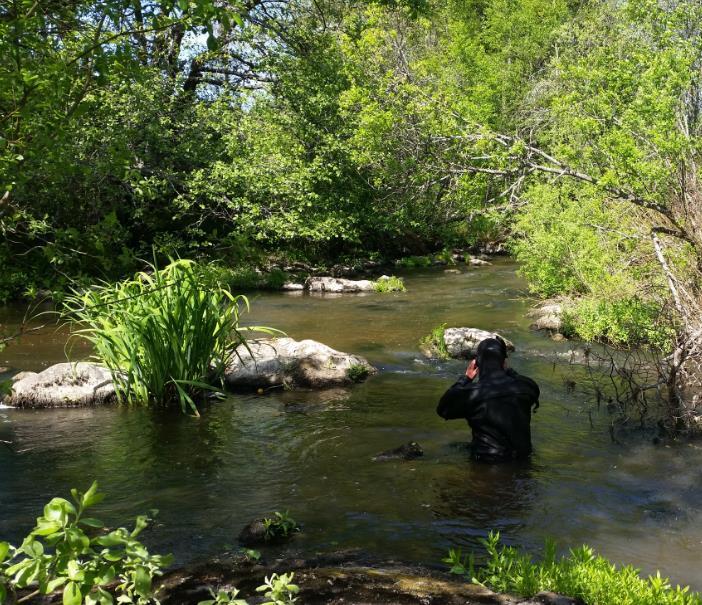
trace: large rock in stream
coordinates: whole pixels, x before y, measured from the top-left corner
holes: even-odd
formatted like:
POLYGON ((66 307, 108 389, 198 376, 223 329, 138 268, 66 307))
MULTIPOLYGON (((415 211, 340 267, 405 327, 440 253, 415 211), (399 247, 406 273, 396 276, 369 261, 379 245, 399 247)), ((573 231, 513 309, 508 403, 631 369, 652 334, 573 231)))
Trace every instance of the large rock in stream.
POLYGON ((117 399, 110 371, 92 363, 80 362, 78 363, 62 363, 51 366, 39 373, 29 372, 22 372, 14 377, 10 395, 5 397, 3 403, 11 406, 23 408, 47 408, 93 406, 112 403, 117 399))
POLYGON ((501 338, 505 342, 508 351, 515 351, 513 343, 497 333, 469 327, 458 327, 456 328, 445 328, 443 332, 443 343, 433 335, 424 339, 419 346, 422 352, 427 358, 442 358, 447 356, 456 359, 468 359, 474 357, 479 343, 486 338, 501 338), (445 346, 445 355, 442 351, 445 346))
POLYGON ((352 280, 343 278, 331 277, 309 277, 305 283, 305 289, 311 292, 346 293, 369 292, 375 291, 375 282, 370 280, 352 280))
POLYGON ((291 387, 321 388, 352 384, 377 371, 362 357, 338 351, 314 340, 297 341, 289 338, 251 340, 236 349, 236 353, 225 373, 225 383, 229 388, 245 387, 252 388, 284 385, 291 387))
POLYGON ((528 316, 534 320, 531 325, 532 329, 539 330, 546 330, 551 332, 560 333, 563 328, 563 319, 564 303, 556 300, 545 301, 529 312, 528 316))

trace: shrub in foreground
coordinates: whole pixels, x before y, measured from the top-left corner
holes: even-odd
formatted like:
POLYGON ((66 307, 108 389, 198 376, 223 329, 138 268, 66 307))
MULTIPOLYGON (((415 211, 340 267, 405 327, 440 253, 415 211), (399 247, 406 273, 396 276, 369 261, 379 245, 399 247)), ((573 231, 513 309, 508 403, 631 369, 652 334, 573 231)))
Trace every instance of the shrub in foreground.
POLYGON ((699 594, 690 592, 688 587, 672 587, 668 580, 657 574, 646 579, 641 578, 638 570, 630 566, 617 567, 585 545, 570 551, 569 555, 557 558, 555 542, 547 541, 543 558, 536 562, 531 556, 512 547, 501 545, 499 533, 491 532, 486 540, 482 541, 487 550, 488 558, 486 565, 476 569, 472 555, 463 556, 459 550, 452 549, 444 562, 451 564, 451 573, 463 575, 470 581, 482 584, 497 592, 516 594, 528 597, 545 590, 581 599, 588 605, 702 605, 702 599, 699 594))
POLYGON ((30 592, 17 602, 22 602, 35 595, 44 595, 63 590, 63 605, 110 605, 114 603, 113 593, 118 595, 117 603, 143 605, 152 602, 154 593, 152 582, 172 560, 170 556, 152 555, 137 538, 149 522, 146 516, 138 516, 133 531, 121 528, 105 532, 100 520, 85 516, 85 512, 103 499, 103 495, 97 492, 98 484, 94 482, 85 493, 72 489, 73 502, 60 498, 53 498, 44 508, 43 515, 37 518, 36 526, 17 548, 6 542, 0 542, 0 604, 16 602, 16 591, 23 590, 30 592))

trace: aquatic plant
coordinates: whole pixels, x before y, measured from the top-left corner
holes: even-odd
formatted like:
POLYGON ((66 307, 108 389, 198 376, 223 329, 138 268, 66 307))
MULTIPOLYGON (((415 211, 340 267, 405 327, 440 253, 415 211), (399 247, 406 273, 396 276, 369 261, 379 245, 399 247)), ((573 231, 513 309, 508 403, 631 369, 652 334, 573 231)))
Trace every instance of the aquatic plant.
POLYGON ((198 605, 248 605, 248 602, 244 599, 238 599, 239 589, 233 588, 230 590, 220 590, 216 592, 210 589, 210 593, 213 598, 207 600, 198 602, 198 605))
POLYGON ((402 292, 406 291, 403 279, 396 276, 390 276, 385 278, 382 278, 376 281, 374 287, 376 291, 381 293, 398 291, 402 292))
POLYGON ((367 366, 360 364, 351 364, 347 371, 347 375, 350 380, 354 382, 360 382, 366 378, 369 374, 369 370, 367 366))
POLYGON ((286 538, 291 534, 300 530, 299 524, 290 516, 288 511, 282 512, 275 511, 273 518, 264 518, 262 522, 264 526, 265 534, 265 539, 269 541, 279 538, 286 538))
POLYGON ((294 573, 290 573, 280 575, 273 573, 270 578, 266 576, 264 585, 260 586, 256 589, 259 592, 265 592, 264 596, 269 600, 263 603, 263 605, 291 605, 297 601, 296 595, 299 591, 299 587, 291 582, 294 577, 294 573))
MULTIPOLYGON (((249 308, 246 297, 232 295, 211 272, 191 260, 174 260, 162 269, 152 264, 149 272, 138 273, 134 278, 111 284, 96 285, 84 291, 74 291, 64 302, 64 315, 72 325, 75 334, 93 344, 96 359, 111 370, 119 402, 131 404, 153 403, 167 405, 178 402, 183 411, 189 410, 198 415, 195 401, 207 392, 216 391, 225 370, 239 344, 246 342, 239 324, 241 310, 249 308)), ((246 328, 270 332, 266 328, 246 328)))
POLYGON ((17 548, 6 542, 0 542, 0 603, 13 602, 19 589, 29 593, 21 598, 20 602, 34 595, 46 595, 62 589, 64 605, 112 605, 114 592, 117 596, 117 603, 143 605, 152 602, 154 594, 153 579, 162 574, 162 569, 172 563, 171 556, 151 555, 137 537, 150 522, 147 516, 138 516, 133 531, 122 528, 106 531, 101 521, 83 515, 87 510, 102 501, 104 495, 97 492, 98 484, 94 482, 85 493, 71 489, 73 502, 60 498, 53 498, 44 508, 43 515, 37 518, 36 526, 17 548))
POLYGON ((515 594, 530 597, 541 591, 550 591, 580 599, 590 605, 702 605, 702 598, 699 594, 690 592, 688 587, 672 587, 668 579, 661 577, 659 573, 646 579, 641 578, 638 570, 630 566, 617 567, 585 545, 569 551, 569 555, 557 559, 555 542, 546 540, 543 559, 535 561, 530 555, 512 547, 501 545, 499 532, 492 532, 482 542, 487 551, 488 559, 483 567, 475 568, 473 555, 464 556, 459 549, 452 549, 444 561, 451 566, 451 573, 464 576, 470 581, 485 585, 497 592, 515 594))
POLYGON ((449 359, 449 355, 444 338, 444 332, 448 324, 444 323, 433 328, 430 334, 420 339, 419 344, 420 349, 440 359, 449 359))
MULTIPOLYGON (((296 595, 299 591, 299 587, 292 582, 295 573, 291 572, 292 573, 279 575, 274 573, 269 577, 265 577, 265 582, 256 589, 257 592, 265 592, 265 597, 270 599, 262 605, 291 605, 297 601, 296 595)), ((238 598, 239 592, 235 587, 229 590, 221 589, 216 592, 210 588, 210 593, 213 598, 205 601, 200 601, 197 605, 248 605, 247 600, 238 598)))

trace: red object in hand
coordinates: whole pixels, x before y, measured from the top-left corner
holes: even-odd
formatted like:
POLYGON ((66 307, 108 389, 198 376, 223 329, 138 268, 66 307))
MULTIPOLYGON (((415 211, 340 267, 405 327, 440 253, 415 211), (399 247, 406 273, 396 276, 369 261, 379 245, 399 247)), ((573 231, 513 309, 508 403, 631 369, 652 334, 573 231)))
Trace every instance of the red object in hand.
POLYGON ((465 375, 470 379, 474 379, 478 372, 478 369, 475 358, 468 364, 465 375))

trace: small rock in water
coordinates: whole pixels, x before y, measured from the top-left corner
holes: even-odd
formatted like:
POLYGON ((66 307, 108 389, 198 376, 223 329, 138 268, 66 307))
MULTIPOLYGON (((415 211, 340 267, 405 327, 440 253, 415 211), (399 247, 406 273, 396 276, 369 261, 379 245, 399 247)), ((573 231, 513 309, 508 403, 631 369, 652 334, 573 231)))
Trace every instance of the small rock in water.
POLYGON ((345 293, 360 292, 371 292, 375 290, 375 283, 369 280, 351 280, 342 278, 330 277, 309 277, 305 284, 305 288, 309 291, 314 292, 345 293))
POLYGON ((461 271, 457 269, 447 269, 443 271, 445 272, 443 273, 450 274, 461 274, 461 271))
POLYGON ((487 261, 475 257, 471 257, 470 259, 466 261, 466 262, 472 266, 487 266, 491 265, 491 263, 487 261))
POLYGON ((402 460, 412 460, 417 458, 423 456, 424 452, 420 445, 416 442, 412 441, 399 447, 389 450, 384 451, 380 453, 372 458, 373 461, 402 460))
POLYGON ((282 285, 281 289, 285 291, 303 291, 304 289, 304 284, 291 282, 287 282, 282 285))
POLYGON ((567 340, 565 336, 561 333, 556 332, 558 333, 554 333, 551 337, 551 341, 552 340, 556 342, 561 342, 567 340))

